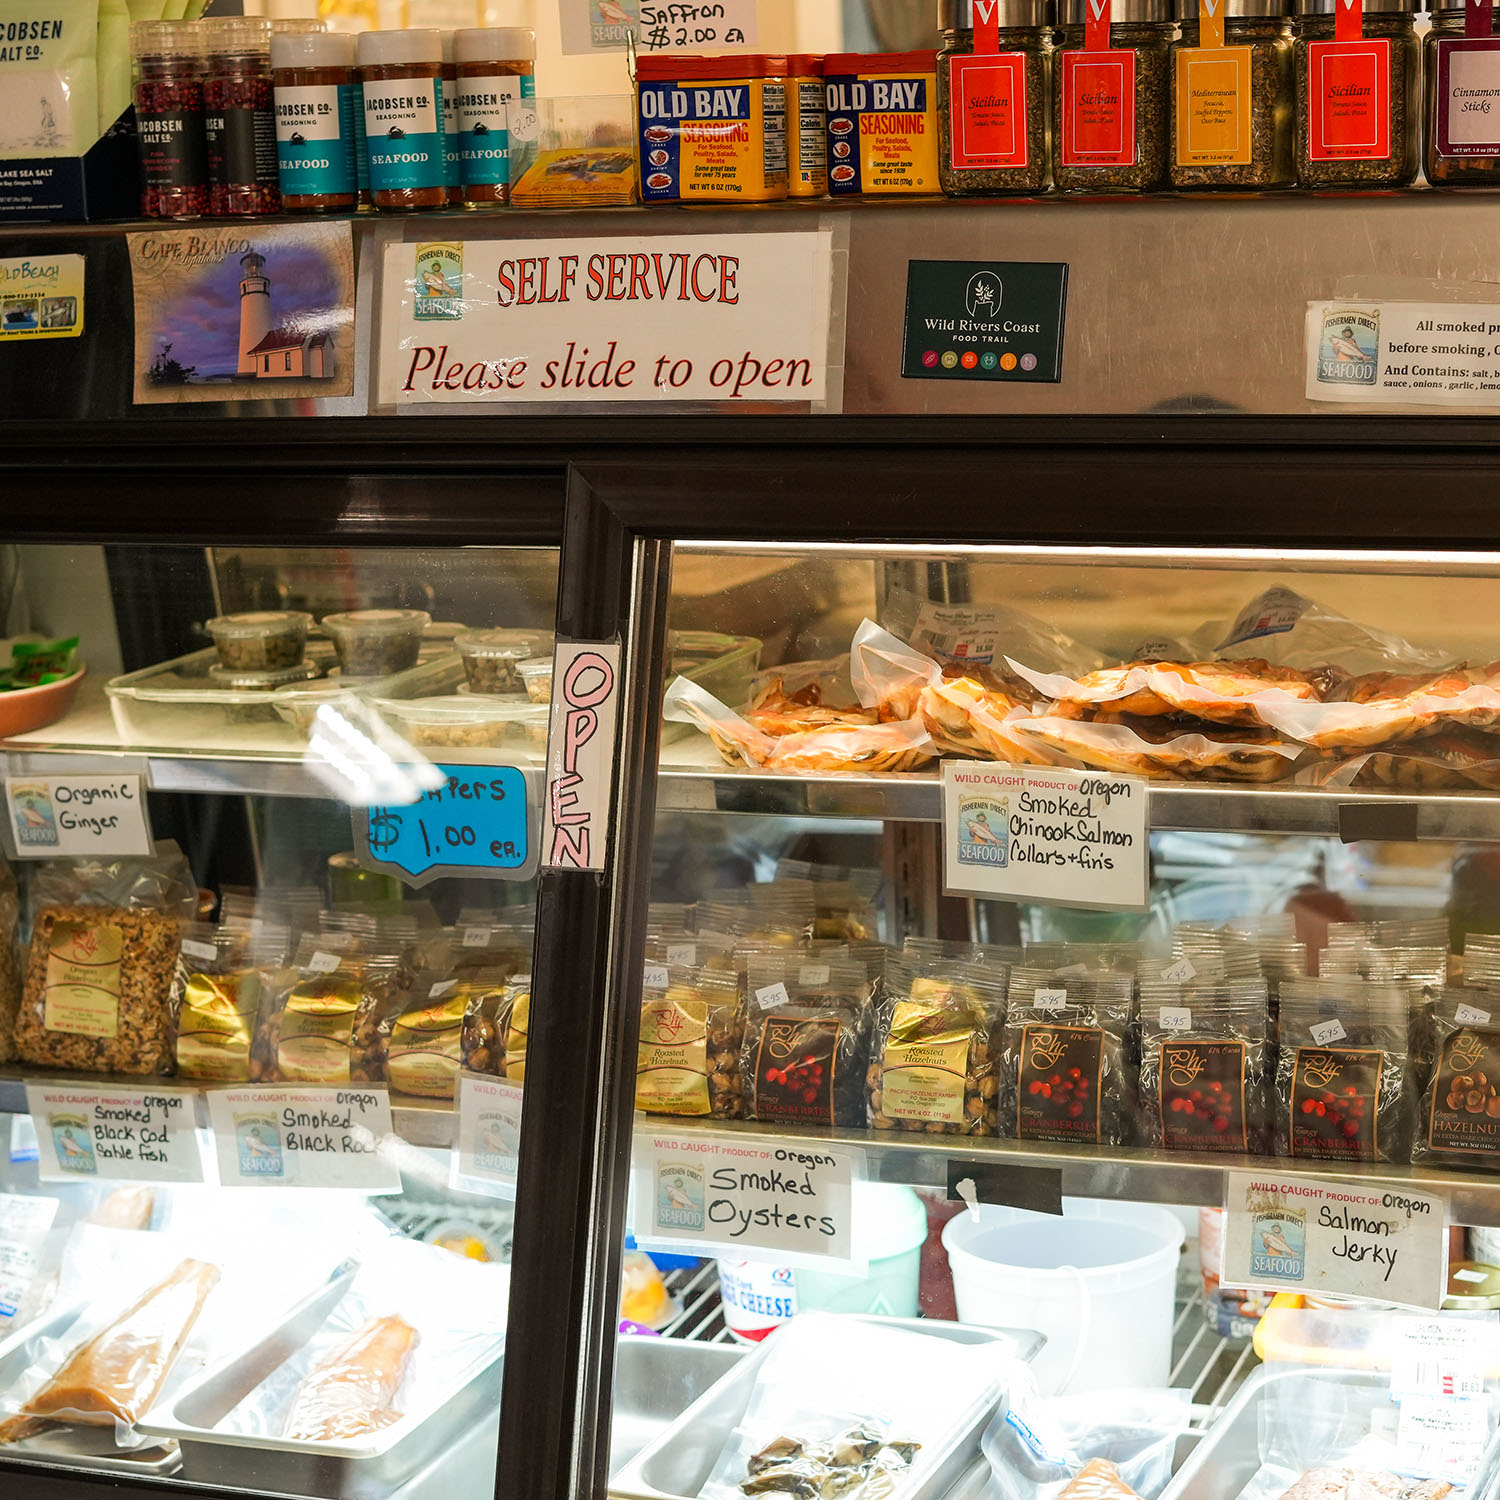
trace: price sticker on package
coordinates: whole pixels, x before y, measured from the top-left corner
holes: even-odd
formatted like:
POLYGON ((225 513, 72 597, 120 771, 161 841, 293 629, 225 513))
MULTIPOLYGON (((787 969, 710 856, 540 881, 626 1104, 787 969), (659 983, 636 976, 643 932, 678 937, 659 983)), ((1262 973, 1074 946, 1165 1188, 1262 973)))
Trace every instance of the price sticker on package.
POLYGON ((450 1164, 450 1188, 513 1199, 517 1180, 522 1113, 523 1088, 519 1082, 463 1072, 459 1078, 457 1137, 450 1164))
POLYGON ((351 1190, 374 1194, 400 1191, 400 1177, 392 1152, 394 1140, 388 1093, 381 1087, 355 1085, 347 1087, 251 1087, 210 1090, 207 1098, 221 1185, 228 1187, 308 1187, 351 1190))
POLYGON ((1398 1401, 1410 1395, 1440 1397, 1476 1397, 1482 1395, 1490 1350, 1497 1330, 1494 1318, 1471 1319, 1406 1317, 1396 1320, 1392 1361, 1391 1392, 1398 1401))
POLYGON ((0 1192, 0 1341, 4 1338, 17 1319, 35 1281, 40 1265, 43 1242, 60 1206, 56 1198, 0 1192))
POLYGON ((101 1180, 106 1181, 187 1183, 204 1182, 204 1169, 195 1129, 195 1092, 159 1086, 146 1089, 93 1086, 27 1084, 27 1105, 36 1130, 40 1179, 47 1181, 101 1180))

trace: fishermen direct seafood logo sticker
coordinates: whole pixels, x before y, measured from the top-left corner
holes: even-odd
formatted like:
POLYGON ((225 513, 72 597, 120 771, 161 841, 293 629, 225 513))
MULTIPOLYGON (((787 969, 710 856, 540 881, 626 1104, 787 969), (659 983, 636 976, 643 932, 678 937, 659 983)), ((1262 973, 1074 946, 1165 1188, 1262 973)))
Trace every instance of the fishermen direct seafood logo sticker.
POLYGON ((1320 383, 1335 385, 1374 385, 1378 378, 1380 349, 1379 310, 1345 309, 1328 309, 1323 315, 1319 345, 1317 378, 1320 383))
POLYGON ((706 1184, 703 1169, 695 1165, 661 1163, 657 1169, 656 1200, 656 1225, 658 1229, 703 1230, 706 1226, 706 1184))
POLYGON ((1008 866, 1009 822, 1008 799, 984 795, 960 796, 958 803, 957 829, 958 835, 957 859, 960 864, 974 864, 1002 868, 1008 866))
POLYGON ((480 1113, 478 1125, 474 1163, 478 1170, 505 1176, 514 1176, 518 1168, 519 1134, 517 1122, 509 1115, 499 1110, 480 1113))
POLYGON ((239 1169, 242 1176, 279 1177, 285 1175, 280 1131, 274 1115, 259 1112, 247 1114, 235 1113, 234 1120, 239 1169))
POLYGON ((56 846, 60 843, 55 812, 48 786, 44 784, 14 784, 9 791, 16 839, 19 846, 36 847, 56 846))
POLYGON ((97 1165, 90 1138, 89 1120, 81 1114, 54 1114, 49 1116, 50 1132, 58 1166, 62 1171, 84 1175, 97 1175, 97 1165))
POLYGON ((1259 1210, 1253 1214, 1251 1225, 1251 1276, 1287 1282, 1300 1282, 1304 1277, 1306 1233, 1305 1209, 1285 1207, 1259 1210))
POLYGON ((459 243, 426 243, 416 246, 413 317, 418 320, 453 320, 463 317, 463 290, 462 247, 459 243))

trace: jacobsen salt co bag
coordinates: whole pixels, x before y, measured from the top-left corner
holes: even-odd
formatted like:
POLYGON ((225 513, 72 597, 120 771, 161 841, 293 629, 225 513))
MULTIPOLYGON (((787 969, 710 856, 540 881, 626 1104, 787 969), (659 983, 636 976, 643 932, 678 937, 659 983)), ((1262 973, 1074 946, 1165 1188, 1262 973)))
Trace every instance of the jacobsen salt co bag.
POLYGON ((97 68, 98 0, 0 0, 0 160, 82 155, 98 137, 97 68))

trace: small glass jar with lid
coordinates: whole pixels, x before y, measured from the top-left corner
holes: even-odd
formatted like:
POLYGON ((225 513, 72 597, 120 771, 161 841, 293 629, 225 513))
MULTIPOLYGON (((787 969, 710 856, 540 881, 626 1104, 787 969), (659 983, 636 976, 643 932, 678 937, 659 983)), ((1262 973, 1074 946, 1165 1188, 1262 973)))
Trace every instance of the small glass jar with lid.
POLYGON ((1177 30, 1168 0, 1114 0, 1106 8, 1107 20, 1089 21, 1090 0, 1060 0, 1063 27, 1058 39, 1053 96, 1054 181, 1059 189, 1073 193, 1154 192, 1167 186, 1170 87, 1168 57, 1177 30))
POLYGON ((283 31, 279 22, 271 46, 275 98, 278 164, 283 205, 290 212, 351 212, 357 206, 357 185, 355 113, 358 88, 354 81, 354 36, 316 31, 283 31))
POLYGON ((1285 188, 1295 183, 1292 150, 1295 89, 1292 68, 1293 45, 1290 0, 1220 0, 1222 35, 1210 35, 1210 23, 1200 21, 1200 0, 1179 0, 1181 34, 1172 52, 1171 185, 1179 190, 1285 188))
POLYGON ((460 160, 465 202, 471 206, 505 204, 509 197, 509 111, 534 100, 535 35, 531 29, 517 27, 464 28, 453 33, 456 65, 460 160))
POLYGON ((242 17, 210 18, 199 23, 205 32, 207 57, 204 85, 205 128, 209 179, 209 214, 215 216, 276 214, 282 210, 278 178, 273 82, 270 55, 272 23, 268 18, 242 17))
POLYGON ((435 28, 361 32, 356 43, 359 79, 362 84, 369 185, 376 210, 398 212, 442 208, 448 203, 445 130, 442 115, 442 37, 435 28))
POLYGON ((937 61, 937 82, 940 182, 945 193, 956 196, 1046 192, 1051 183, 1050 96, 1052 81, 1052 46, 1045 0, 995 0, 993 14, 976 18, 974 0, 940 0, 940 26, 944 42, 937 61))
POLYGON ((1500 186, 1500 35, 1496 34, 1493 4, 1486 3, 1434 8, 1424 44, 1425 109, 1424 114, 1424 169, 1432 186, 1500 186))
POLYGON ((1334 15, 1338 0, 1295 0, 1295 162, 1298 184, 1305 188, 1391 189, 1411 186, 1417 173, 1420 46, 1414 27, 1414 0, 1375 0, 1380 8, 1334 15))
POLYGON ((132 22, 131 41, 135 75, 133 96, 140 147, 142 189, 141 210, 142 217, 184 219, 199 217, 208 209, 208 174, 204 125, 203 66, 200 29, 183 21, 149 21, 132 22))

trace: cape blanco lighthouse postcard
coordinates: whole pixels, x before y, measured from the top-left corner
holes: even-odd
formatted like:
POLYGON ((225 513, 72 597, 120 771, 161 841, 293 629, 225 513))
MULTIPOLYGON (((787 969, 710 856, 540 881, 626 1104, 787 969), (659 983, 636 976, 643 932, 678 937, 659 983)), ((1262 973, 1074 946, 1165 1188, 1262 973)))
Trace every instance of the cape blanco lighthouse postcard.
POLYGON ((229 402, 250 399, 301 399, 352 394, 354 369, 354 252, 348 223, 174 228, 129 235, 134 291, 135 339, 134 399, 136 403, 229 402))

